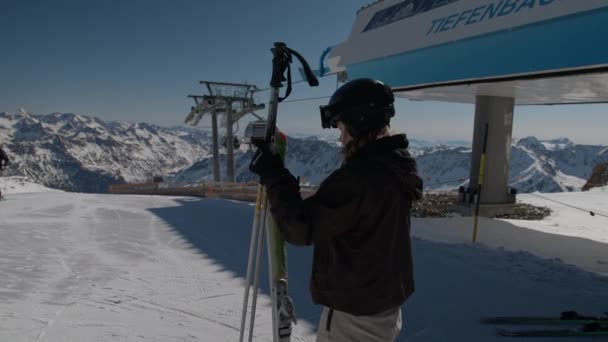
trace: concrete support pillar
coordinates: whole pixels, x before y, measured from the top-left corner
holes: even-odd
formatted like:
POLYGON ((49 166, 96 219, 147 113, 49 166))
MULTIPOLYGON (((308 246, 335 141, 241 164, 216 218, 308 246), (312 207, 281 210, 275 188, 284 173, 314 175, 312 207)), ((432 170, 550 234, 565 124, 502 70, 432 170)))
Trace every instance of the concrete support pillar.
POLYGON ((480 169, 480 163, 484 139, 485 127, 488 123, 488 137, 486 153, 485 174, 482 187, 481 204, 514 204, 514 197, 508 193, 508 171, 511 147, 514 106, 515 102, 513 98, 486 96, 477 96, 476 101, 474 130, 473 137, 473 147, 471 160, 470 181, 470 189, 477 189, 477 182, 480 169))
POLYGON ((227 167, 227 182, 235 182, 234 171, 234 147, 233 128, 232 121, 233 111, 230 104, 226 112, 226 126, 227 130, 226 133, 227 167))
POLYGON ((212 112, 212 137, 213 143, 212 147, 213 157, 213 178, 216 182, 220 181, 220 170, 219 151, 218 130, 218 126, 217 113, 214 109, 212 112))

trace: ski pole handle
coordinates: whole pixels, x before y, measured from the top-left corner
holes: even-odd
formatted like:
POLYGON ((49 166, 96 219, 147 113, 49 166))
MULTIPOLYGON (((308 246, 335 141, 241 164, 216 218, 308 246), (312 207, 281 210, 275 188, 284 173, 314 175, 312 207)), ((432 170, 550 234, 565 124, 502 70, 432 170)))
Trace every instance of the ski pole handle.
POLYGON ((271 145, 275 132, 276 128, 277 109, 278 103, 286 99, 291 94, 292 86, 291 70, 290 66, 292 62, 292 55, 295 55, 302 65, 304 69, 306 80, 311 87, 318 86, 318 80, 314 75, 309 65, 302 55, 296 51, 287 47, 285 43, 279 42, 275 42, 271 51, 273 54, 272 64, 273 63, 271 80, 270 84, 271 88, 267 126, 265 141, 271 145), (279 97, 279 89, 287 79, 288 82, 285 96, 279 97), (287 71, 287 77, 284 76, 287 71))

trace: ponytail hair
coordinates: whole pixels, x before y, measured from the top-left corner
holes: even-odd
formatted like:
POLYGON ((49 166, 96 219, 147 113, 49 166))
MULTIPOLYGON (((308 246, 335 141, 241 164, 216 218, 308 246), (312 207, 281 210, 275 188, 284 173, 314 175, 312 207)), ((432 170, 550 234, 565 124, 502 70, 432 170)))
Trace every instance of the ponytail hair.
MULTIPOLYGON (((389 125, 367 132, 363 134, 354 136, 351 134, 352 139, 345 145, 343 147, 341 153, 344 159, 344 163, 345 163, 360 151, 363 147, 372 142, 380 138, 391 135, 389 125)), ((347 129, 350 135, 350 130, 347 125, 347 129)))

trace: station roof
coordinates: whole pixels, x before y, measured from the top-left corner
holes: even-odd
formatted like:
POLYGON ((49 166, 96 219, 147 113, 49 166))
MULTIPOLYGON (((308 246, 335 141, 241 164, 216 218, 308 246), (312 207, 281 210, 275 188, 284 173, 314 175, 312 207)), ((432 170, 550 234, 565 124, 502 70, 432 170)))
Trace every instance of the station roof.
POLYGON ((330 72, 345 71, 349 79, 368 77, 379 79, 390 85, 400 96, 420 100, 435 100, 473 103, 477 95, 515 97, 518 104, 542 104, 608 102, 608 45, 604 42, 608 33, 608 0, 567 1, 554 0, 383 0, 359 9, 350 35, 345 42, 332 47, 327 60, 330 72))

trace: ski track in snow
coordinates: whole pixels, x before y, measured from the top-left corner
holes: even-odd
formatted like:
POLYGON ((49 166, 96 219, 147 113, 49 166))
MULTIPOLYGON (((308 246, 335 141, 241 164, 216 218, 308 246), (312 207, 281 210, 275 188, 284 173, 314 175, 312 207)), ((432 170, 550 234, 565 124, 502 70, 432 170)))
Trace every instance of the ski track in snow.
MULTIPOLYGON (((240 324, 244 277, 242 270, 234 266, 234 256, 248 253, 231 249, 248 243, 253 207, 249 204, 230 201, 148 196, 119 196, 49 192, 15 194, 0 206, 0 315, 0 341, 30 342, 89 341, 237 341, 240 324), (219 232, 235 224, 239 226, 225 236, 219 232), (247 240, 241 244, 226 244, 232 238, 247 240), (231 236, 235 232, 242 232, 243 236, 231 236)), ((479 316, 507 314, 554 314, 571 308, 598 316, 608 305, 608 275, 608 244, 603 243, 602 223, 595 218, 581 218, 579 213, 564 209, 541 222, 522 222, 510 220, 480 220, 479 245, 469 245, 471 219, 463 218, 413 220, 416 292, 404 307, 404 326, 398 341, 505 341, 494 335, 494 327, 478 325, 479 316), (587 229, 595 241, 552 234, 551 226, 559 221, 559 233, 571 226, 578 232, 587 229)), ((271 341, 269 299, 266 292, 260 292, 256 314, 255 341, 271 341)), ((299 323, 294 328, 293 341, 314 341, 318 318, 311 308, 300 307, 299 323)), ((602 193, 588 196, 601 207, 602 193)), ((301 254, 290 254, 290 265, 302 258, 301 254)), ((301 291, 296 299, 310 301, 308 293, 301 291)), ((307 279, 307 273, 301 277, 292 271, 293 281, 307 279)), ((293 284, 294 288, 306 289, 306 284, 293 284)), ((236 262, 244 267, 247 259, 236 262)), ((538 199, 522 197, 530 202, 538 199)))
MULTIPOLYGON (((3 202, 0 208, 0 234, 7 238, 0 241, 0 326, 0 341, 232 341, 238 339, 243 280, 226 271, 194 247, 168 224, 151 213, 148 208, 176 206, 172 198, 156 198, 122 197, 84 194, 54 193, 50 197, 43 194, 13 194, 17 201, 3 202)), ((260 293, 256 334, 268 329, 268 298, 260 293)), ((313 341, 311 335, 300 334, 296 326, 294 340, 313 341)), ((262 335, 255 340, 270 341, 269 337, 262 335)))

